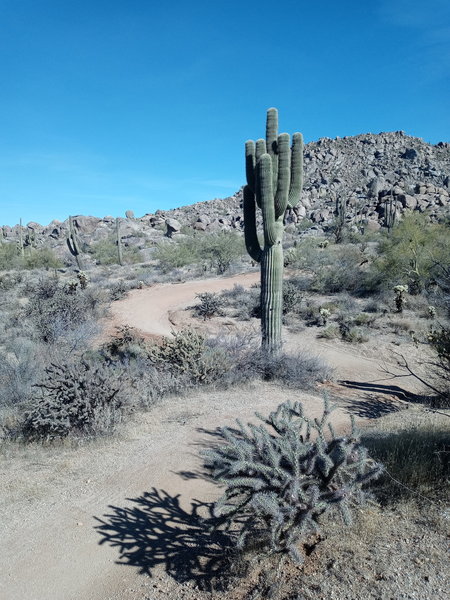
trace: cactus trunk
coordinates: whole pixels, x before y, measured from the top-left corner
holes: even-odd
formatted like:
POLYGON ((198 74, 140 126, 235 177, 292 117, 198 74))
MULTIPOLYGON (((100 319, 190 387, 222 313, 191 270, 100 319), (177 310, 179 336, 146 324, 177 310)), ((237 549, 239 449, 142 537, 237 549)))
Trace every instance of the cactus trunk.
POLYGON ((283 254, 282 240, 284 229, 283 222, 286 209, 295 206, 300 198, 302 187, 303 155, 303 142, 301 134, 294 134, 292 148, 289 147, 290 139, 288 134, 278 134, 278 114, 276 109, 269 109, 267 113, 266 140, 248 141, 246 145, 246 162, 247 184, 244 188, 244 231, 247 250, 253 260, 261 263, 261 314, 262 350, 270 354, 275 354, 280 351, 282 344, 282 312, 283 254), (262 248, 258 239, 256 219, 256 205, 261 209, 263 222, 264 245, 262 248))
POLYGON ((78 235, 75 229, 72 216, 69 216, 69 232, 67 236, 66 242, 70 252, 74 256, 79 270, 82 270, 82 266, 80 258, 81 248, 80 249, 81 244, 78 238, 78 235))
POLYGON ((120 230, 120 219, 116 217, 116 241, 118 253, 118 262, 121 267, 123 264, 122 244, 120 230))
POLYGON ((270 354, 275 354, 281 349, 282 343, 282 307, 283 297, 282 293, 283 273, 283 249, 281 243, 263 249, 261 260, 261 318, 262 340, 262 347, 264 351, 270 354))
POLYGON ((22 258, 24 258, 24 250, 23 235, 22 222, 22 218, 20 218, 19 225, 19 250, 22 258))

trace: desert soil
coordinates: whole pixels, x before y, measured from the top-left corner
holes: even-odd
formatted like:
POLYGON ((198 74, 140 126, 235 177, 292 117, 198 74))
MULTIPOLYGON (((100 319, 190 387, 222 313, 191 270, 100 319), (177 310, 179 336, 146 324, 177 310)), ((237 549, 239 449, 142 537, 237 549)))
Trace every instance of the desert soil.
MULTIPOLYGON (((221 552, 202 525, 197 514, 206 514, 204 507, 194 505, 213 501, 219 494, 218 488, 200 476, 199 450, 214 441, 216 427, 233 423, 236 418, 246 421, 252 419, 254 411, 268 413, 281 402, 294 396, 292 391, 270 383, 255 383, 243 388, 220 391, 197 391, 182 397, 165 400, 123 427, 114 438, 48 448, 40 446, 7 447, 2 457, 0 513, 0 597, 4 600, 151 600, 166 598, 206 598, 210 595, 200 590, 203 586, 202 564, 211 560, 219 570, 221 552)), ((258 279, 257 272, 233 277, 164 285, 133 291, 126 298, 114 303, 103 336, 111 335, 117 325, 129 324, 149 336, 167 334, 191 320, 184 308, 194 303, 196 293, 230 288, 236 283, 248 286, 258 279)), ((321 356, 336 368, 340 378, 359 383, 378 381, 377 386, 387 384, 379 370, 379 352, 364 356, 355 348, 316 340, 309 330, 296 334, 286 334, 288 347, 305 349, 321 356)), ((348 413, 354 411, 360 424, 367 423, 371 415, 357 408, 361 392, 333 384, 325 387, 339 400, 339 408, 332 416, 337 430, 348 428, 348 413)), ((364 401, 403 408, 404 400, 378 387, 364 393, 364 401)), ((301 400, 310 416, 320 415, 322 407, 319 394, 295 393, 295 399, 301 400)), ((410 385, 409 381, 395 380, 399 388, 410 385)), ((404 596, 424 600, 425 596, 404 596)))

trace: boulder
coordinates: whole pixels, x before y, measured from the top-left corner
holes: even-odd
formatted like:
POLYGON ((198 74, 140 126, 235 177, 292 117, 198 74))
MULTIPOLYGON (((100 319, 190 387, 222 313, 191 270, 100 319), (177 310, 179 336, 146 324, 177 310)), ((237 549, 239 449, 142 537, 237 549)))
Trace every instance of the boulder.
POLYGON ((403 208, 407 208, 411 210, 415 210, 417 208, 417 204, 418 202, 416 197, 411 195, 405 194, 400 194, 397 196, 397 200, 402 204, 403 208))
POLYGON ((197 221, 192 226, 194 230, 199 231, 206 231, 207 225, 207 224, 203 222, 197 221))
POLYGON ((178 220, 172 218, 168 218, 165 220, 166 228, 167 228, 166 232, 166 236, 170 238, 175 234, 179 233, 181 229, 181 225, 178 220))
POLYGON ((367 231, 371 231, 373 232, 378 231, 382 228, 380 224, 377 220, 373 219, 363 220, 364 229, 367 231))

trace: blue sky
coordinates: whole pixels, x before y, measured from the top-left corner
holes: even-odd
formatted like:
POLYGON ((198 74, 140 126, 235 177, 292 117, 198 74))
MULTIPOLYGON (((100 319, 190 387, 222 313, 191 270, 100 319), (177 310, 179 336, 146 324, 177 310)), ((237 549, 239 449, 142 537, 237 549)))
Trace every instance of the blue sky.
POLYGON ((233 194, 244 182, 243 151, 244 140, 263 136, 266 109, 274 105, 280 112, 280 131, 303 131, 306 141, 369 132, 400 130, 433 143, 450 140, 450 0, 330 0, 311 2, 300 0, 259 1, 201 0, 160 2, 137 0, 0 0, 0 224, 34 221, 46 224, 54 218, 64 220, 69 214, 122 215, 129 208, 138 215, 233 194))

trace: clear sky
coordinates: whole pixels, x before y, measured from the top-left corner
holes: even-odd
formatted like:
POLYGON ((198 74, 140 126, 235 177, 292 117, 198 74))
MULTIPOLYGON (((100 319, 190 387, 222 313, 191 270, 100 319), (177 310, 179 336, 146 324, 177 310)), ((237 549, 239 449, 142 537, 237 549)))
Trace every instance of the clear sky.
POLYGON ((307 141, 370 132, 401 130, 430 142, 450 141, 450 0, 283 0, 273 1, 171 0, 0 0, 0 224, 35 221, 43 224, 75 214, 120 216, 129 208, 138 215, 233 194, 244 183, 243 150, 245 139, 263 137, 266 109, 274 105, 280 112, 280 131, 302 131, 307 141))

